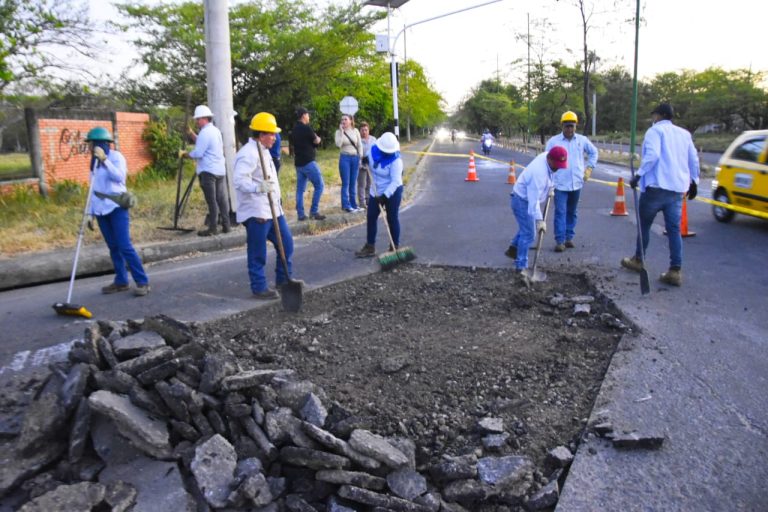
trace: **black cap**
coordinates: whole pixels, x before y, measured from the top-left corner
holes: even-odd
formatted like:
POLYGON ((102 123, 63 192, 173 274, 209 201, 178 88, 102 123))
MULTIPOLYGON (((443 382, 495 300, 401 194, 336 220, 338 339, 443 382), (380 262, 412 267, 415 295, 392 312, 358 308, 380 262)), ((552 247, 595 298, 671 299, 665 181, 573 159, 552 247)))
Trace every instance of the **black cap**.
POLYGON ((667 119, 672 119, 674 116, 674 112, 672 106, 668 103, 660 103, 655 109, 651 111, 651 114, 659 114, 662 118, 667 119))
POLYGON ((306 108, 302 107, 298 107, 296 111, 296 117, 300 119, 304 114, 308 114, 309 112, 306 108))

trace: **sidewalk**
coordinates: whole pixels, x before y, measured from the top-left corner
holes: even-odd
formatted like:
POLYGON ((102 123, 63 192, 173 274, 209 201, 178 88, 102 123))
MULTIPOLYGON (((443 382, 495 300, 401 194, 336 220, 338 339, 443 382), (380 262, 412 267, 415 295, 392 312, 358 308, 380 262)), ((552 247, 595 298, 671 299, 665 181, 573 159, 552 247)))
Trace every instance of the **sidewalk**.
MULTIPOLYGON (((4 290, 37 284, 68 280, 72 269, 73 249, 58 250, 24 255, 8 260, 0 260, 0 290, 4 290)), ((238 227, 228 234, 211 237, 193 237, 181 240, 160 242, 135 246, 144 264, 157 262, 195 253, 214 252, 244 247, 246 242, 246 234, 244 229, 238 227)), ((354 215, 340 213, 327 215, 326 220, 305 222, 291 221, 289 225, 294 236, 315 234, 319 231, 329 231, 364 222, 366 217, 362 214, 354 215)), ((83 277, 111 273, 113 269, 107 248, 102 243, 83 247, 79 256, 77 277, 83 277)), ((403 143, 403 150, 423 151, 432 142, 427 139, 415 139, 409 143, 403 143)), ((421 162, 423 155, 403 152, 401 154, 406 168, 417 166, 421 162)))

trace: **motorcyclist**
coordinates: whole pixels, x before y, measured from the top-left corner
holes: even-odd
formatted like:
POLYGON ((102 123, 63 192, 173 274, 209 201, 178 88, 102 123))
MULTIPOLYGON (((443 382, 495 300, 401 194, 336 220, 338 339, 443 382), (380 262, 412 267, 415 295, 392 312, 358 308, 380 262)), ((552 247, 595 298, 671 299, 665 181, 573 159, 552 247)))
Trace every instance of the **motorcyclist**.
POLYGON ((486 155, 490 154, 491 148, 495 139, 487 128, 483 132, 481 139, 481 144, 483 151, 486 155))

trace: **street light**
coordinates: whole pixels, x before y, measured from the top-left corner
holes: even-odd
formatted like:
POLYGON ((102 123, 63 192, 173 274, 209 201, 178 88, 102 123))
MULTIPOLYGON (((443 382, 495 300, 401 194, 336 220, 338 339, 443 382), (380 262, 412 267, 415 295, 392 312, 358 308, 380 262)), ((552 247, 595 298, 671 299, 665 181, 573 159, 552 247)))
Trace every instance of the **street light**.
MULTIPOLYGON (((399 121, 397 89, 398 89, 396 68, 395 51, 396 45, 399 38, 407 29, 420 24, 488 5, 499 2, 504 0, 491 0, 484 3, 453 11, 405 25, 397 34, 392 42, 388 47, 388 52, 390 55, 390 65, 392 85, 393 108, 394 122, 394 133, 399 139, 399 121)), ((362 5, 365 6, 369 5, 388 8, 388 21, 387 38, 389 40, 391 7, 398 8, 410 0, 365 0, 362 5)))

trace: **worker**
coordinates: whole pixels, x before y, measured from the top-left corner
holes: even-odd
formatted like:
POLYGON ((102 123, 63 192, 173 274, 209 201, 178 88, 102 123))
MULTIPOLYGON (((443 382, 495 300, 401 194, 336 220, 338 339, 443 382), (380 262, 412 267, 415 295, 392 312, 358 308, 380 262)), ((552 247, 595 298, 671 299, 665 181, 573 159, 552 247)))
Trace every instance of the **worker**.
POLYGON ((589 179, 598 159, 598 150, 586 136, 576 133, 578 118, 574 112, 568 111, 561 116, 562 133, 549 138, 545 148, 545 152, 557 145, 565 148, 569 156, 568 161, 568 167, 557 173, 554 178, 554 224, 555 252, 564 252, 566 248, 575 248, 573 240, 578 217, 578 205, 582 187, 589 179), (587 160, 585 165, 584 154, 587 160))
POLYGON ((685 195, 691 200, 696 197, 700 171, 698 155, 690 133, 686 130, 673 124, 674 110, 670 103, 661 103, 651 112, 653 124, 644 135, 641 153, 641 165, 630 181, 630 185, 634 190, 639 185, 641 191, 638 208, 642 241, 642 249, 638 238, 635 255, 621 260, 621 266, 639 272, 643 269, 642 256, 648 248, 650 229, 658 212, 663 213, 667 235, 669 241, 670 263, 669 270, 661 274, 660 281, 675 286, 682 286, 682 239, 681 230, 682 202, 685 195))
POLYGON ((528 260, 528 252, 537 232, 543 235, 546 231, 546 223, 540 205, 553 190, 553 180, 556 173, 568 167, 568 154, 566 149, 561 146, 555 146, 547 152, 543 152, 533 159, 521 174, 514 187, 511 196, 511 207, 518 224, 518 232, 512 240, 505 254, 509 257, 515 259, 515 267, 517 272, 522 272, 527 268, 528 260))
POLYGON ((200 133, 196 134, 190 129, 188 133, 195 143, 195 148, 191 151, 180 150, 179 158, 189 157, 196 161, 196 170, 208 209, 207 222, 207 228, 198 232, 198 236, 210 236, 218 234, 219 215, 221 214, 222 232, 227 234, 230 230, 229 201, 226 180, 226 170, 221 131, 213 123, 213 112, 205 105, 200 105, 195 108, 194 118, 200 133))
MULTIPOLYGON (((92 195, 90 199, 89 215, 94 216, 110 253, 115 273, 113 283, 102 288, 102 293, 111 294, 129 290, 128 269, 136 285, 133 293, 137 296, 146 296, 150 289, 149 281, 139 256, 132 244, 130 236, 130 226, 129 205, 121 205, 115 200, 126 191, 127 166, 124 156, 118 151, 110 147, 114 139, 105 127, 95 127, 88 132, 86 140, 91 143, 92 158, 91 165, 92 195)), ((89 228, 93 229, 91 220, 88 220, 89 228)))
POLYGON ((266 112, 260 112, 253 117, 249 127, 251 132, 249 140, 236 154, 233 174, 238 207, 237 212, 237 221, 245 226, 247 237, 247 264, 251 290, 254 298, 261 300, 270 300, 279 298, 277 290, 268 286, 264 268, 267 261, 267 240, 277 247, 276 229, 280 230, 288 269, 284 268, 281 258, 276 258, 276 288, 287 282, 291 274, 293 249, 293 239, 281 205, 281 193, 277 173, 270 155, 269 150, 275 143, 277 133, 281 131, 278 127, 274 116, 266 112), (275 210, 277 225, 275 224, 270 203, 270 198, 275 210), (265 180, 262 161, 267 168, 265 180))

